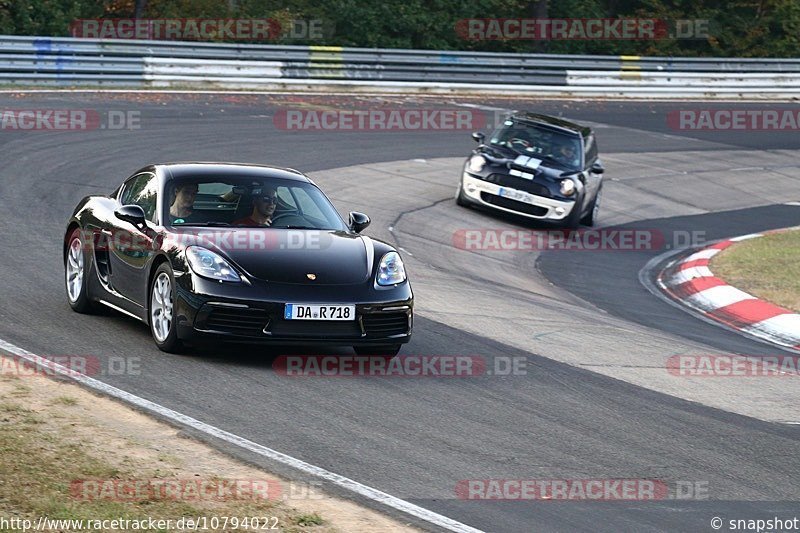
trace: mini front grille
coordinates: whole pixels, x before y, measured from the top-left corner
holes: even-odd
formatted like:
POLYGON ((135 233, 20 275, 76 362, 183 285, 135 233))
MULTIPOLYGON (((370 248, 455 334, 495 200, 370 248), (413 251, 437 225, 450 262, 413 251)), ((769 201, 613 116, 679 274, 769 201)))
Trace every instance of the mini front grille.
POLYGON ((367 337, 386 337, 403 334, 407 334, 409 329, 409 321, 407 313, 403 312, 395 312, 393 313, 382 313, 366 314, 362 315, 362 321, 367 337))
POLYGON ((529 204, 483 192, 481 192, 481 198, 484 202, 517 212, 528 214, 535 216, 543 216, 547 213, 548 209, 544 207, 529 204))
POLYGON ((551 194, 547 187, 534 181, 506 174, 494 173, 486 177, 486 181, 488 181, 504 187, 508 187, 527 192, 539 196, 550 198, 551 194))

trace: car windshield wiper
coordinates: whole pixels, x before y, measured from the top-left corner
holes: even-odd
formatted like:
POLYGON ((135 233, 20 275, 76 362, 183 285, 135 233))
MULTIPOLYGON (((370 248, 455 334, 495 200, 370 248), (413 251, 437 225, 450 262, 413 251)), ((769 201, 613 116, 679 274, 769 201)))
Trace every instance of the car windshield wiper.
POLYGON ((306 229, 310 230, 317 229, 321 229, 316 227, 311 226, 299 225, 283 225, 281 226, 272 226, 273 228, 286 229, 306 229))

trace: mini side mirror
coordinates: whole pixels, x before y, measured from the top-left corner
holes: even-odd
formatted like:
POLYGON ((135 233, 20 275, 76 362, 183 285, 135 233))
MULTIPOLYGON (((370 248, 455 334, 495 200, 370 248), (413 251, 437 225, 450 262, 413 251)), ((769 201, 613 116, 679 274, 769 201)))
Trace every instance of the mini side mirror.
POLYGON ((604 172, 604 168, 602 164, 598 162, 596 162, 592 165, 591 170, 591 172, 597 174, 603 174, 604 172))
POLYGON ((481 132, 474 132, 473 134, 472 132, 472 137, 475 141, 479 143, 483 143, 485 140, 485 135, 481 132))

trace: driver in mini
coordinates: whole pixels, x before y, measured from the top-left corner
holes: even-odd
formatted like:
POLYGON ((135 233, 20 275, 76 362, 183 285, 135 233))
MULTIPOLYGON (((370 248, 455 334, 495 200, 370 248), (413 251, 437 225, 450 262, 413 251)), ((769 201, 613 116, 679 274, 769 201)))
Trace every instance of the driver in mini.
POLYGON ((569 166, 576 167, 579 165, 579 160, 575 150, 574 146, 570 144, 566 144, 561 146, 560 146, 558 150, 555 155, 556 159, 564 164, 569 166))
POLYGON ((277 193, 275 189, 271 188, 264 188, 260 194, 253 195, 253 212, 247 217, 233 222, 233 225, 242 226, 260 226, 269 227, 272 222, 272 217, 275 211, 277 203, 277 193))

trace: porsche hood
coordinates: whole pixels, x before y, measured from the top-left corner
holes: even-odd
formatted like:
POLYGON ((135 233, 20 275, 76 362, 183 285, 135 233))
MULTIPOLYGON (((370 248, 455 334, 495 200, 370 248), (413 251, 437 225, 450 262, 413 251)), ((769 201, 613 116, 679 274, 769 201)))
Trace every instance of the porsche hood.
POLYGON ((363 284, 372 277, 374 249, 371 238, 340 231, 242 228, 192 232, 184 241, 186 245, 198 245, 218 253, 230 260, 247 275, 268 282, 326 285, 363 284))

